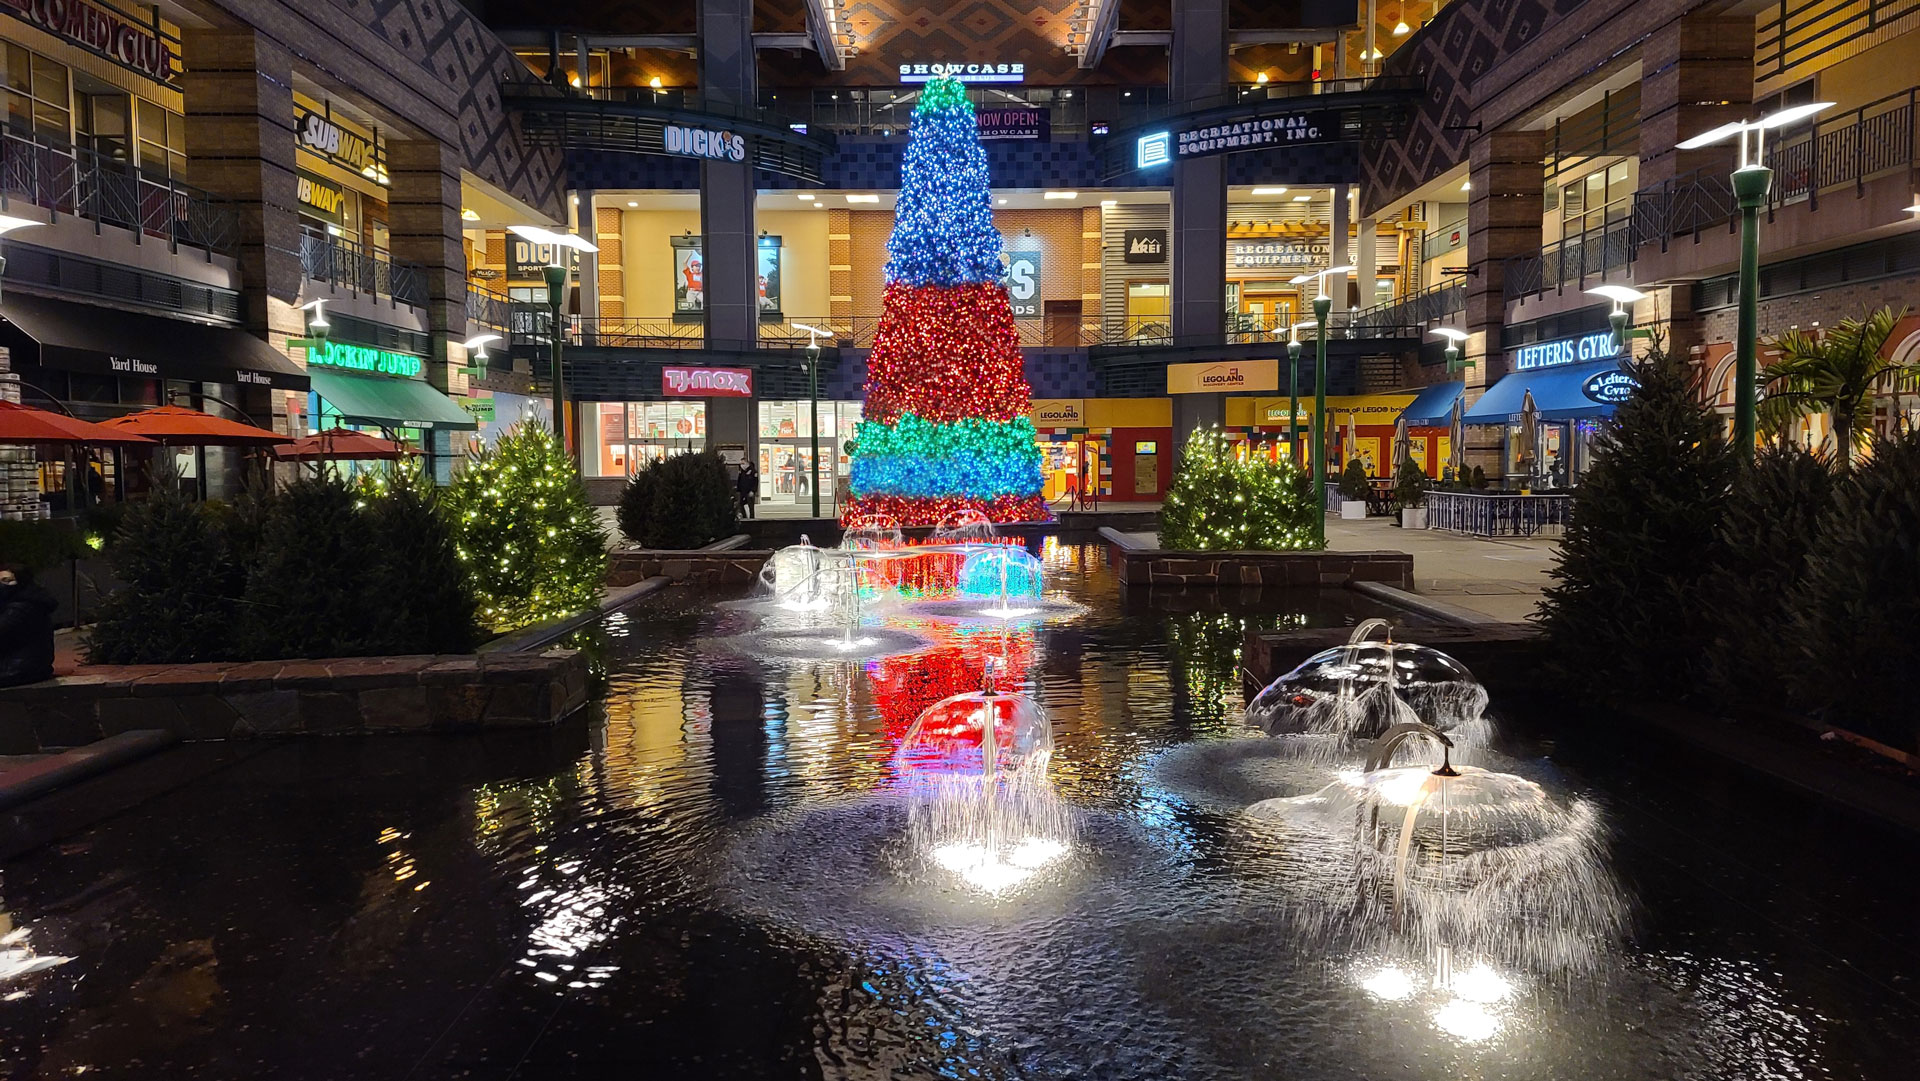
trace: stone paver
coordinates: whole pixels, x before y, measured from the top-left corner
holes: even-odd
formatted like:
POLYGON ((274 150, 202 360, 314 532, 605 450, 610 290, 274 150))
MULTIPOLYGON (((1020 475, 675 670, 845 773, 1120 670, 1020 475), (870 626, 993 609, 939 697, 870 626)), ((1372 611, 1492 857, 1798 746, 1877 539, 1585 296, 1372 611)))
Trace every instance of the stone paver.
POLYGON ((1523 621, 1535 611, 1543 590, 1551 583, 1550 572, 1558 551, 1558 538, 1521 538, 1481 539, 1437 531, 1401 529, 1384 517, 1357 521, 1328 518, 1328 547, 1338 550, 1399 550, 1414 555, 1415 591, 1507 621, 1523 621))

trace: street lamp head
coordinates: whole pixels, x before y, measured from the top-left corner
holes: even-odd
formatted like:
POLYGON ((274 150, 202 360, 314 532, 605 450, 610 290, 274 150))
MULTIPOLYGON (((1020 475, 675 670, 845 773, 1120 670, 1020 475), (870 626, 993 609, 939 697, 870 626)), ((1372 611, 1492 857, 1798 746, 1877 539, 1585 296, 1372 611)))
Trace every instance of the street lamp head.
POLYGON ((1764 128, 1776 128, 1783 127, 1814 116, 1823 111, 1834 106, 1835 102, 1814 102, 1782 109, 1753 122, 1753 127, 1764 128))
POLYGON ((1834 102, 1814 102, 1782 109, 1757 120, 1729 122, 1675 144, 1677 149, 1697 149, 1724 141, 1746 132, 1780 128, 1811 117, 1833 106, 1834 102))
POLYGON ((536 226, 526 225, 509 226, 509 232, 535 243, 551 245, 557 248, 568 248, 583 252, 598 252, 597 245, 575 234, 557 232, 536 226))
POLYGON ((1744 123, 1736 121, 1706 131, 1676 144, 1677 149, 1697 149, 1724 141, 1737 135, 1748 126, 1744 123))
POLYGON ((1601 285, 1586 289, 1585 293, 1611 300, 1617 305, 1632 303, 1647 299, 1647 294, 1626 286, 1618 285, 1601 285))
POLYGON ((12 215, 0 214, 0 235, 22 228, 46 224, 36 220, 12 215))
POLYGON ((490 342, 501 340, 501 335, 488 333, 476 336, 468 339, 462 343, 464 349, 484 351, 485 345, 490 342))
POLYGON ((1469 336, 1466 332, 1452 327, 1437 327, 1430 331, 1431 334, 1440 336, 1454 342, 1465 341, 1469 336))
POLYGON ((1317 276, 1317 272, 1309 272, 1289 279, 1289 284, 1302 284, 1314 280, 1317 276))
POLYGON ((1328 267, 1323 273, 1328 274, 1353 272, 1357 268, 1353 265, 1349 264, 1348 265, 1332 266, 1328 267))

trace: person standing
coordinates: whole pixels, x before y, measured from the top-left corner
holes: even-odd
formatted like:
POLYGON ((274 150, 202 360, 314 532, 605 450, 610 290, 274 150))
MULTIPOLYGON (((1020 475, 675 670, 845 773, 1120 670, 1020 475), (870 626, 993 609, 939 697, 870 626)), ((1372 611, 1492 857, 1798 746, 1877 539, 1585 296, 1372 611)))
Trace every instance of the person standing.
POLYGON ((53 678, 53 615, 58 604, 52 596, 33 582, 31 571, 20 565, 0 565, 0 687, 24 685, 53 678))
POLYGON ((736 480, 736 491, 742 518, 753 518, 758 486, 759 475, 752 460, 747 460, 742 466, 736 480))

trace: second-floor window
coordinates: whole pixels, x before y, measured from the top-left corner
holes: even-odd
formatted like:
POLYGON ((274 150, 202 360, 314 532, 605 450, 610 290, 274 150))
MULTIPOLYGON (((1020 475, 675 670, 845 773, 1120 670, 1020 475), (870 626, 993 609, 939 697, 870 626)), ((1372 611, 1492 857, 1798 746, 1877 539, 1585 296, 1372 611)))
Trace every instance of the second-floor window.
POLYGON ((1577 181, 1562 186, 1560 204, 1564 235, 1586 231, 1599 231, 1609 224, 1626 219, 1631 214, 1632 184, 1629 161, 1619 161, 1589 174, 1577 181))
POLYGON ((30 132, 43 139, 67 142, 71 139, 72 121, 69 70, 64 66, 18 45, 7 43, 4 47, 4 95, 6 99, 6 122, 10 132, 23 136, 30 132))
POLYGON ((141 99, 137 101, 138 117, 139 163, 144 172, 183 179, 186 171, 184 117, 153 102, 141 99))

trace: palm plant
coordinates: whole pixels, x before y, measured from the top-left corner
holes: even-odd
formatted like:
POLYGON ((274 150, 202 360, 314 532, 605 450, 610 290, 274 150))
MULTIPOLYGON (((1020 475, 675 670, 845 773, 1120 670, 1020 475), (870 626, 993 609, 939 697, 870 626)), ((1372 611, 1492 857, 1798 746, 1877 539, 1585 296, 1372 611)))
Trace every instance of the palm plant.
POLYGON ((1835 463, 1841 473, 1850 473, 1854 448, 1871 440, 1870 416, 1877 393, 1920 387, 1920 366, 1899 365, 1881 354, 1905 312, 1884 307, 1863 319, 1847 318, 1818 335, 1794 328, 1769 343, 1779 357, 1758 374, 1763 393, 1758 412, 1763 432, 1775 436, 1787 426, 1814 412, 1829 415, 1836 443, 1835 463))

